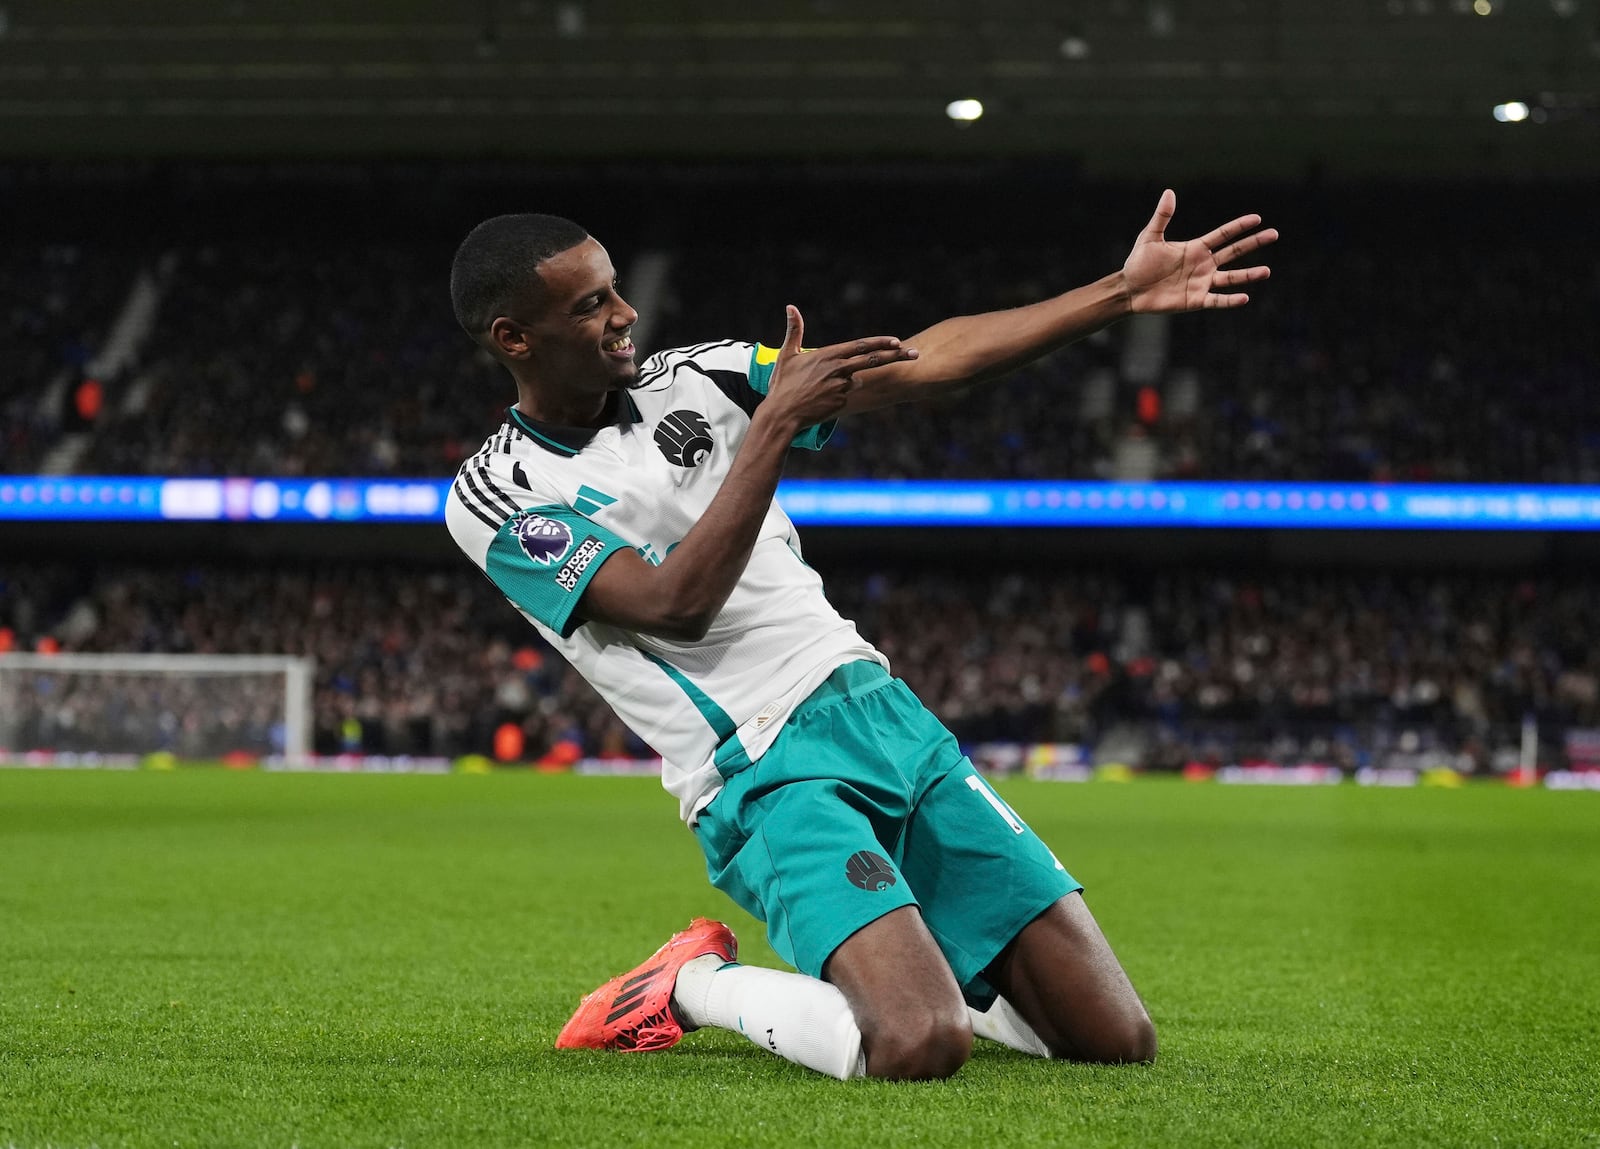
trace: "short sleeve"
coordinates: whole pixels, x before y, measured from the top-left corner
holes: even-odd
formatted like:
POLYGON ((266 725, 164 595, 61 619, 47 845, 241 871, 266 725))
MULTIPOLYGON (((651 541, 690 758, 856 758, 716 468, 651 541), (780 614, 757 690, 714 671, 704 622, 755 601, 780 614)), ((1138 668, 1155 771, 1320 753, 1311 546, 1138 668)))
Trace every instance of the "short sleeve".
MULTIPOLYGON (((749 363, 748 378, 750 388, 763 396, 767 395, 780 350, 758 343, 753 346, 749 363)), ((829 420, 805 429, 791 442, 793 446, 811 450, 818 450, 828 441, 837 425, 837 420, 829 420)))
POLYGON ((513 516, 500 526, 487 549, 485 573, 511 601, 564 638, 570 637, 580 623, 572 614, 589 581, 611 555, 630 546, 618 536, 567 506, 549 505, 530 508, 513 516))

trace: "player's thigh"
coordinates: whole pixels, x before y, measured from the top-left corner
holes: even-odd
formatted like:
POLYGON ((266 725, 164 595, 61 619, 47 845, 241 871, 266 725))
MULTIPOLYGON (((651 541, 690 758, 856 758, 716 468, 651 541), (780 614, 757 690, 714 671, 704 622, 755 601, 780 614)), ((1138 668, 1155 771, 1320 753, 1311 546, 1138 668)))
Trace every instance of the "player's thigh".
POLYGON ((995 992, 986 980, 985 971, 1025 927, 1065 895, 1081 887, 1040 839, 976 772, 969 761, 963 758, 924 787, 909 820, 900 859, 908 883, 916 892, 925 920, 971 1004, 985 1008, 995 992))
POLYGON ((903 1079, 939 1078, 954 1072, 969 1057, 972 1037, 966 1006, 954 974, 915 906, 908 905, 885 914, 853 933, 834 951, 825 964, 824 977, 840 989, 850 1006, 862 1035, 868 1073, 875 1076, 903 1079))
POLYGON ((1156 1055, 1156 1034, 1145 1008, 1080 893, 1073 893, 1058 900, 1019 932, 986 970, 987 980, 1010 1002, 1058 1057, 1097 1062, 1149 1061, 1156 1055))
POLYGON ((879 834, 872 817, 884 804, 836 779, 810 779, 774 786, 751 799, 741 792, 746 780, 741 776, 733 780, 702 815, 695 832, 708 860, 708 873, 714 885, 766 924, 769 942, 782 958, 809 976, 821 977, 824 964, 846 939, 885 914, 917 903, 912 887, 903 880, 879 834))

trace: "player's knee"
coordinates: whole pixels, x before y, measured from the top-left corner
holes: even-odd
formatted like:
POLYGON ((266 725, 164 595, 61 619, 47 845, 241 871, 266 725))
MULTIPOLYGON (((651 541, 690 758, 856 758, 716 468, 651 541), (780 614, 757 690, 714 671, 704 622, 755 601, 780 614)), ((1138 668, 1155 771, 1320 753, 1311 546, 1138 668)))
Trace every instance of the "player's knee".
POLYGON ((1141 1008, 1136 1014, 1128 1015, 1114 1023, 1103 1025, 1076 1050, 1060 1051, 1058 1055, 1078 1060, 1099 1063, 1120 1064, 1153 1062, 1157 1057, 1158 1041, 1155 1027, 1145 1012, 1141 1008))
POLYGON ((872 1033, 863 1035, 867 1054, 867 1072, 871 1076, 894 1080, 932 1080, 950 1077, 970 1058, 973 1034, 964 1008, 959 1011, 931 1011, 878 1026, 872 1033))
POLYGON ((1148 1015, 1141 1011, 1137 1018, 1130 1022, 1123 1035, 1123 1055, 1119 1060, 1127 1062, 1149 1063, 1156 1059, 1158 1048, 1158 1040, 1156 1030, 1148 1015))

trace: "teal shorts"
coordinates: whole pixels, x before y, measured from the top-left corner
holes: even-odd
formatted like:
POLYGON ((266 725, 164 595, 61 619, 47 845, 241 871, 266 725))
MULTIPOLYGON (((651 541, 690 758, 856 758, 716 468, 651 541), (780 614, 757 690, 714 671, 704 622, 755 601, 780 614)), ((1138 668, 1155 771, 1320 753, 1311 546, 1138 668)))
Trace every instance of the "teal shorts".
POLYGON ((768 940, 778 954, 805 974, 820 978, 827 959, 852 934, 893 909, 916 905, 970 1002, 986 1009, 995 995, 982 973, 1021 929, 1058 899, 1081 888, 1040 839, 979 776, 951 735, 902 683, 871 661, 842 665, 797 708, 772 746, 757 761, 726 778, 724 787, 701 813, 694 828, 713 884, 767 926, 768 940))

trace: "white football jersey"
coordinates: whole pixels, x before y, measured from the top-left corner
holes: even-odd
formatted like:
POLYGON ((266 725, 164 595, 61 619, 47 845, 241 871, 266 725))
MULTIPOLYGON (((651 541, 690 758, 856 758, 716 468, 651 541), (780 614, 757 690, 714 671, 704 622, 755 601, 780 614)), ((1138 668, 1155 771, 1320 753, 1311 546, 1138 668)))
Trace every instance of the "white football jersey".
MULTIPOLYGON (((775 502, 769 507, 746 570, 702 641, 685 643, 583 620, 573 613, 590 579, 611 555, 626 547, 658 565, 697 522, 719 490, 749 426, 750 415, 766 394, 778 351, 759 344, 727 341, 661 352, 642 363, 636 388, 613 396, 614 421, 596 430, 537 423, 512 407, 500 429, 461 467, 446 503, 446 522, 456 542, 518 609, 664 760, 663 783, 690 824, 730 775, 761 757, 792 711, 837 667, 855 659, 888 662, 826 601, 819 576, 803 561, 796 528, 775 502)), ((832 431, 832 422, 802 432, 794 445, 816 449, 832 431)))

